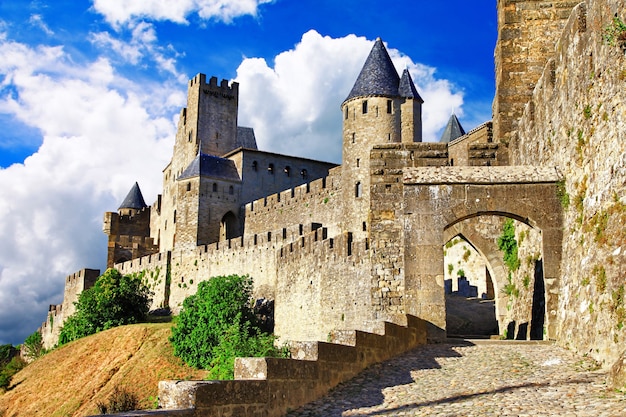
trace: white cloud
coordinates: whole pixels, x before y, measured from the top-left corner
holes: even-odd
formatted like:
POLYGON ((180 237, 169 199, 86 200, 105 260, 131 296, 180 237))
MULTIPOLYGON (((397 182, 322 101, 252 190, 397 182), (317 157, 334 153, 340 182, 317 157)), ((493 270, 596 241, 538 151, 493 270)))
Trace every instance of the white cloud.
POLYGON ((135 22, 130 29, 130 39, 126 40, 121 38, 123 35, 119 33, 113 34, 106 32, 90 33, 90 39, 93 44, 99 47, 102 51, 113 59, 136 66, 142 64, 143 60, 152 61, 162 71, 170 73, 176 77, 182 82, 186 81, 178 71, 175 64, 175 59, 168 55, 178 56, 177 52, 171 46, 165 47, 159 46, 157 35, 153 24, 145 22, 135 22))
POLYGON ((30 16, 29 22, 30 24, 40 29, 49 36, 55 35, 54 34, 54 33, 47 25, 40 14, 34 14, 30 16))
POLYGON ((117 27, 137 19, 167 20, 183 24, 188 24, 187 18, 190 14, 197 13, 200 18, 208 20, 213 19, 228 23, 237 17, 245 15, 256 16, 260 5, 272 2, 274 0, 178 0, 174 1, 168 0, 93 0, 93 9, 103 15, 108 22, 117 27))
MULTIPOLYGON (((240 124, 254 127, 260 148, 282 153, 293 154, 337 162, 341 161, 341 138, 342 126, 340 106, 349 93, 374 42, 352 35, 337 39, 322 36, 313 30, 304 34, 294 49, 283 52, 276 57, 273 69, 261 58, 245 58, 237 70, 237 80, 240 84, 240 124)), ((418 63, 394 49, 388 49, 399 74, 404 68, 408 68, 425 103, 423 107, 423 135, 425 141, 438 141, 437 133, 447 122, 453 109, 462 116, 463 97, 448 80, 435 79, 435 69, 418 63)))
POLYGON ((0 93, 0 112, 9 114, 41 132, 43 142, 38 151, 21 163, 0 170, 0 343, 18 343, 42 323, 49 303, 58 303, 62 300, 63 277, 84 267, 103 267, 106 254, 105 235, 101 232, 103 211, 115 210, 135 180, 139 181, 147 201, 154 200, 160 188, 160 173, 171 155, 174 133, 172 118, 182 104, 179 84, 162 83, 156 91, 145 92, 129 80, 119 77, 106 59, 99 59, 82 66, 72 62, 62 48, 32 47, 12 42, 0 42, 0 76, 4 76, 0 93))

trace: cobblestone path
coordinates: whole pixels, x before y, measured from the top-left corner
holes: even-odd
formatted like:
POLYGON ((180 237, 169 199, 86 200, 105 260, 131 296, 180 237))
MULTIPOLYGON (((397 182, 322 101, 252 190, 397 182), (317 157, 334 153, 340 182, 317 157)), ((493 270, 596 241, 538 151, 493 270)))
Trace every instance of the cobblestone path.
POLYGON ((615 417, 626 416, 626 394, 605 389, 606 373, 598 369, 595 363, 554 345, 506 342, 485 342, 473 344, 460 342, 423 346, 395 359, 369 368, 354 379, 339 386, 325 397, 290 413, 288 417, 383 416, 512 416, 615 417))

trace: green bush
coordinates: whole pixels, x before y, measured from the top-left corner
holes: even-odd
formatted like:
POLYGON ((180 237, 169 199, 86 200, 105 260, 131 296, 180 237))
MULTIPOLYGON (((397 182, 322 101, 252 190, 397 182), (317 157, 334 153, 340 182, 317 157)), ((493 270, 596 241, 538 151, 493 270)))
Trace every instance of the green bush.
POLYGON ((146 320, 151 302, 152 293, 139 277, 131 275, 123 275, 114 269, 108 269, 103 275, 99 277, 94 286, 82 292, 76 303, 76 312, 66 320, 60 334, 59 343, 61 345, 88 335, 117 326, 141 322, 146 320))
POLYGON ((185 300, 170 339, 173 344, 175 354, 180 357, 188 364, 200 369, 210 369, 210 378, 225 379, 233 379, 234 357, 267 356, 285 356, 285 351, 274 347, 274 336, 260 330, 258 322, 251 307, 252 279, 247 276, 232 275, 215 277, 200 283, 196 294, 190 296, 185 300))

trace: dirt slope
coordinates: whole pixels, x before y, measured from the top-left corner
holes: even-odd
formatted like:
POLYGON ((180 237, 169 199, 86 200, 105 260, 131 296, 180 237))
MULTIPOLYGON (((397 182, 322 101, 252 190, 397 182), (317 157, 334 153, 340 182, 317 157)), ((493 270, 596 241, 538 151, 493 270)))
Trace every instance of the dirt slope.
POLYGON ((53 351, 32 363, 13 377, 10 390, 0 396, 0 417, 24 416, 73 417, 97 414, 96 402, 105 402, 116 387, 124 388, 136 394, 143 408, 153 408, 158 392, 158 381, 168 379, 202 379, 206 373, 186 366, 174 356, 168 340, 171 324, 162 323, 125 326, 109 330, 74 342, 53 351))

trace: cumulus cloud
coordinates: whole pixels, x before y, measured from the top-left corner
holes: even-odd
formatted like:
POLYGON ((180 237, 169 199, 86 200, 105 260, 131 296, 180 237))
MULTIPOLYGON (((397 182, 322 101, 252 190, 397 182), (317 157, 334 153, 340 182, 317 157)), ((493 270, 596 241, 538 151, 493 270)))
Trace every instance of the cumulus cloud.
POLYGON ((188 24, 187 18, 190 14, 197 13, 200 18, 208 20, 214 19, 228 23, 237 17, 245 15, 256 16, 260 5, 272 2, 274 0, 178 0, 174 1, 160 0, 93 0, 93 9, 103 15, 108 22, 115 26, 122 25, 137 19, 145 19, 176 22, 182 24, 188 24))
POLYGON ((160 173, 171 154, 175 126, 171 117, 182 104, 178 86, 165 85, 148 95, 130 81, 119 77, 106 59, 97 59, 82 66, 76 65, 61 47, 30 47, 17 42, 0 42, 0 75, 4 76, 0 89, 0 112, 9 114, 41 132, 42 142, 40 149, 22 163, 0 170, 0 343, 18 343, 42 323, 49 304, 62 301, 63 277, 84 267, 103 267, 106 254, 105 235, 101 232, 103 211, 114 210, 137 179, 148 201, 154 199, 160 187, 160 173))
MULTIPOLYGON (((311 30, 303 35, 301 41, 292 49, 276 56, 272 68, 263 58, 245 58, 237 70, 237 80, 240 84, 240 124, 254 127, 260 148, 280 153, 293 154, 296 149, 299 155, 336 162, 341 161, 341 140, 342 124, 340 106, 349 93, 374 42, 354 35, 334 39, 311 30)), ((394 49, 388 49, 390 55, 399 74, 404 68, 408 68, 425 103, 423 109, 423 135, 425 141, 437 141, 436 133, 445 125, 454 109, 458 115, 462 115, 463 95, 448 81, 435 78, 435 68, 413 62, 411 58, 394 49)))

